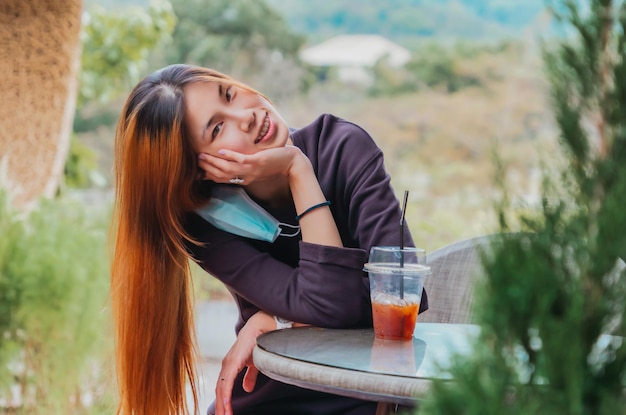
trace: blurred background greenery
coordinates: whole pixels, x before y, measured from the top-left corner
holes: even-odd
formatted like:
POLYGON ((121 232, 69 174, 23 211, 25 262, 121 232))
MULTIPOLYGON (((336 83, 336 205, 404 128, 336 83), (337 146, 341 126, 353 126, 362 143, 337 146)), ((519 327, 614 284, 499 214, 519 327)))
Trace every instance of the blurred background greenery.
MULTIPOLYGON (((64 181, 57 199, 44 202, 28 213, 13 210, 3 198, 0 210, 0 334, 0 413, 112 413, 111 347, 106 309, 108 285, 107 238, 111 189, 114 128, 125 95, 142 76, 169 63, 186 62, 214 67, 245 81, 271 97, 290 125, 301 127, 327 111, 362 125, 383 149, 396 194, 410 190, 407 219, 417 245, 430 251, 454 241, 497 230, 497 218, 492 207, 500 194, 499 182, 507 182, 514 209, 521 212, 539 202, 540 171, 546 166, 560 163, 539 46, 540 36, 547 40, 553 31, 542 0, 515 2, 496 0, 398 0, 382 2, 371 0, 177 0, 165 1, 115 0, 84 0, 82 36, 83 45, 79 95, 64 181), (371 83, 352 83, 341 79, 336 68, 315 66, 301 59, 302 50, 339 34, 379 34, 410 51, 410 60, 400 67, 389 65, 383 58, 367 69, 371 83), (495 169, 495 156, 505 169, 495 169)), ((226 292, 214 279, 198 276, 196 285, 199 299, 222 298, 226 292)))
POLYGON ((548 154, 555 141, 538 43, 540 36, 550 33, 550 23, 541 0, 523 2, 483 1, 399 1, 382 3, 375 1, 234 1, 172 0, 170 4, 133 0, 126 1, 86 0, 86 20, 80 105, 75 120, 76 143, 93 150, 96 156, 95 171, 103 183, 111 183, 113 128, 125 93, 142 75, 172 62, 191 62, 216 68, 242 79, 268 95, 278 106, 287 122, 296 127, 305 125, 323 112, 330 112, 364 126, 384 150, 397 193, 410 189, 409 219, 417 244, 431 250, 457 239, 487 232, 493 225, 488 212, 494 193, 492 156, 496 147, 508 167, 507 174, 521 203, 537 201, 539 154, 548 154), (334 68, 310 66, 299 57, 302 50, 332 36, 346 34, 380 34, 410 51, 410 60, 401 67, 391 67, 382 59, 370 68, 372 82, 366 85, 342 82, 334 68))

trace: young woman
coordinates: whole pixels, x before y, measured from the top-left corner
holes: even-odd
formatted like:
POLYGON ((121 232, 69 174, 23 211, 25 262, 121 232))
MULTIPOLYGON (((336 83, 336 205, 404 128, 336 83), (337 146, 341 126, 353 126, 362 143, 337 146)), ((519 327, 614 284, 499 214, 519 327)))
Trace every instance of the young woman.
MULTIPOLYGON (((322 115, 306 127, 291 130, 264 95, 219 72, 195 66, 171 65, 148 76, 135 87, 126 102, 117 128, 115 153, 116 197, 114 223, 115 245, 112 272, 112 302, 116 332, 116 360, 120 395, 119 414, 176 414, 185 412, 185 385, 190 380, 196 402, 193 321, 188 258, 193 259, 209 273, 223 282, 236 300, 240 313, 237 341, 224 360, 216 389, 216 403, 208 412, 222 414, 374 414, 375 403, 306 390, 277 382, 255 372, 250 355, 257 335, 290 324, 285 321, 329 327, 371 327, 371 309, 367 276, 362 270, 371 245, 398 245, 399 238, 400 208, 383 165, 383 154, 362 128, 331 115, 322 115)), ((405 244, 411 244, 411 236, 405 226, 405 244)), ((428 307, 424 294, 420 311, 428 307)))

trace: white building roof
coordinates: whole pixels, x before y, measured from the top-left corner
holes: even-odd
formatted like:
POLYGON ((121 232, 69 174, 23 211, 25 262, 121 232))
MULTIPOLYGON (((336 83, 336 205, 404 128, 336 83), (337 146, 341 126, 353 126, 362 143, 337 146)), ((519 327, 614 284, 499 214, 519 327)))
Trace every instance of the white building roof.
POLYGON ((300 56, 303 61, 316 66, 350 66, 371 67, 380 59, 387 56, 389 64, 393 66, 400 66, 406 63, 410 59, 411 55, 408 50, 385 38, 379 35, 340 35, 327 40, 321 43, 305 49, 301 52, 300 56))

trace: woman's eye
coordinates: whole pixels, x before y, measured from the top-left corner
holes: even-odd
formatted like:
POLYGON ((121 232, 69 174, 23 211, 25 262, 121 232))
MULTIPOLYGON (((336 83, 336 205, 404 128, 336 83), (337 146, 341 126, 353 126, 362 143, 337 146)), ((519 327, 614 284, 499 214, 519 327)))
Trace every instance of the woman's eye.
POLYGON ((232 87, 230 87, 226 90, 225 95, 227 102, 230 102, 232 99, 232 87))
POLYGON ((219 122, 214 128, 212 132, 212 139, 216 138, 217 134, 218 135, 222 128, 223 124, 223 122, 219 122))

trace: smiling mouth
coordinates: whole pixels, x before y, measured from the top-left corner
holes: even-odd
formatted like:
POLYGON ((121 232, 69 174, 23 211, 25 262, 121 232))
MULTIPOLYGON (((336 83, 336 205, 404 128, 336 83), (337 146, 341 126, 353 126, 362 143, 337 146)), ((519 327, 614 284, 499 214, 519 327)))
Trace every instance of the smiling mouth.
POLYGON ((266 113, 259 135, 254 142, 256 144, 260 142, 264 139, 265 139, 268 134, 272 129, 270 128, 271 126, 271 121, 269 117, 269 114, 266 113))

